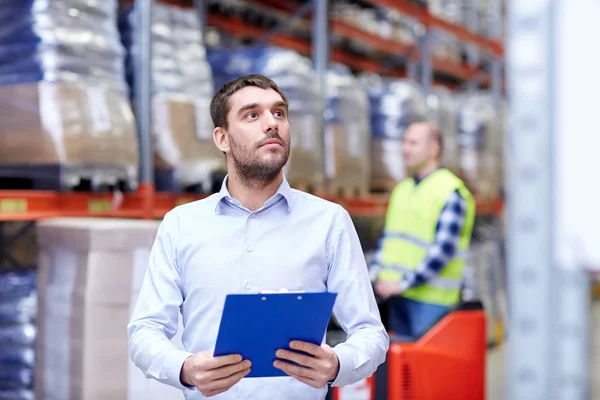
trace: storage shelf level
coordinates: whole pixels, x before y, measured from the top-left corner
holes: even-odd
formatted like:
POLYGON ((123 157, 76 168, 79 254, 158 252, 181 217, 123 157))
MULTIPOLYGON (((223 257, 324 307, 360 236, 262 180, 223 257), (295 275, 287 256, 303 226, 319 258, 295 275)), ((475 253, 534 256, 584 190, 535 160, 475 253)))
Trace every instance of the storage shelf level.
MULTIPOLYGON (((36 220, 57 217, 102 217, 125 218, 161 218, 170 210, 179 205, 204 198, 205 196, 186 194, 157 193, 149 197, 139 192, 128 194, 95 194, 82 192, 70 193, 35 191, 0 191, 0 221, 17 221, 36 220), (150 211, 146 211, 146 203, 149 199, 150 211)), ((369 195, 364 197, 346 198, 323 196, 321 197, 341 205, 353 216, 367 216, 380 217, 386 214, 389 195, 369 195)), ((502 212, 503 204, 500 199, 486 201, 477 201, 477 211, 479 215, 496 215, 502 212)))

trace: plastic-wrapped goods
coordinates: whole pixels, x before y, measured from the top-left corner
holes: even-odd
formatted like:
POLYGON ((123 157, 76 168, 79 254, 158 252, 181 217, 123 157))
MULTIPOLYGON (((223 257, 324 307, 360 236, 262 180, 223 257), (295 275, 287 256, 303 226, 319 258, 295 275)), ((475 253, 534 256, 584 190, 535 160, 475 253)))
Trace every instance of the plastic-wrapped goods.
POLYGON ((361 193, 369 192, 370 176, 370 157, 369 146, 371 134, 369 101, 365 90, 347 67, 338 64, 330 67, 327 78, 328 88, 327 107, 325 111, 325 153, 326 175, 332 187, 337 189, 341 188, 354 190, 358 189, 361 193))
POLYGON ((7 344, 9 343, 0 345, 0 366, 22 366, 31 368, 35 366, 35 349, 33 348, 22 346, 17 346, 13 344, 7 344))
POLYGON ((502 145, 502 126, 500 117, 489 94, 485 92, 474 92, 457 94, 458 104, 458 145, 460 168, 462 172, 462 176, 475 195, 484 199, 496 198, 499 194, 502 183, 501 149, 502 145))
POLYGON ((19 367, 12 366, 8 367, 0 366, 0 388, 13 389, 29 388, 33 386, 34 377, 33 376, 33 371, 31 368, 19 367))
POLYGON ((0 99, 3 103, 0 109, 0 118, 3 122, 0 132, 0 164, 7 166, 36 165, 64 165, 65 172, 60 186, 75 186, 79 177, 107 183, 117 178, 134 187, 137 183, 138 149, 134 118, 126 97, 123 64, 124 54, 116 27, 116 0, 93 1, 77 0, 52 1, 48 0, 27 0, 18 2, 0 1, 0 99))
MULTIPOLYGON (((212 175, 216 171, 224 171, 226 167, 223 155, 215 146, 212 137, 213 128, 209 107, 211 99, 214 93, 212 71, 206 57, 206 51, 203 44, 201 24, 196 9, 155 3, 152 14, 152 80, 151 84, 153 115, 153 126, 154 158, 156 170, 174 170, 174 190, 181 190, 199 186, 205 191, 210 191, 212 175)), ((139 52, 137 28, 137 9, 132 5, 120 7, 119 25, 123 43, 128 51, 126 67, 128 79, 132 89, 135 87, 135 67, 139 52)))
POLYGON ((216 89, 226 82, 241 76, 249 74, 262 74, 274 80, 289 100, 289 112, 288 116, 291 133, 291 148, 290 157, 284 171, 291 184, 299 183, 319 187, 322 183, 323 175, 321 169, 321 136, 316 127, 318 115, 317 101, 318 95, 315 76, 310 60, 291 50, 268 46, 262 47, 258 46, 240 49, 209 49, 209 58, 215 78, 216 89))
POLYGON ((10 398, 8 399, 25 400, 31 398, 33 383, 33 371, 35 363, 35 350, 37 335, 37 300, 36 289, 37 275, 35 271, 5 271, 0 274, 0 399, 10 398))
POLYGON ((421 122, 427 120, 427 108, 425 99, 419 86, 410 80, 402 79, 387 79, 374 75, 365 75, 360 78, 368 92, 371 106, 372 152, 371 162, 372 184, 376 190, 391 190, 394 184, 405 178, 405 170, 402 154, 402 137, 409 125, 415 122, 421 122))
MULTIPOLYGON (((461 0, 428 0, 428 7, 430 14, 453 24, 460 25, 464 20, 461 0)), ((432 54, 438 58, 450 60, 454 62, 461 62, 460 57, 461 45, 460 41, 451 35, 444 32, 436 32, 432 46, 432 54)))
POLYGON ((0 399, 5 400, 35 400, 35 394, 33 390, 17 389, 0 389, 0 399))
POLYGON ((442 131, 443 147, 442 162, 444 166, 456 174, 460 175, 460 170, 458 161, 457 142, 458 127, 457 120, 457 109, 455 99, 452 93, 448 88, 441 86, 434 86, 427 97, 427 104, 429 112, 429 119, 433 121, 439 125, 442 131))
MULTIPOLYGON (((107 220, 87 218, 61 218, 41 221, 38 225, 39 263, 39 286, 38 293, 40 314, 35 375, 36 398, 50 400, 81 399, 85 400, 118 399, 179 400, 182 396, 180 390, 146 378, 129 358, 127 328, 147 267, 150 251, 159 226, 159 221, 149 221, 118 219, 107 220)), ((178 349, 184 349, 181 340, 182 324, 180 319, 179 331, 171 341, 178 349)))

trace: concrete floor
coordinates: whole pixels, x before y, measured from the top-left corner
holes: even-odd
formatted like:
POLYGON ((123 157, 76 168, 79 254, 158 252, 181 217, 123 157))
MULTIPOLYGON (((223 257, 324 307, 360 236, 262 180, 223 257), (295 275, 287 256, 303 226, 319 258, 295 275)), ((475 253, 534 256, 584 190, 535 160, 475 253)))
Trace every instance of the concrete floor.
MULTIPOLYGON (((505 396, 504 352, 504 347, 501 346, 488 352, 487 369, 488 380, 487 383, 487 396, 486 400, 508 400, 505 396)), ((590 400, 600 400, 600 301, 598 300, 593 303, 592 310, 593 328, 591 336, 592 341, 591 346, 593 350, 590 362, 592 369, 590 376, 591 394, 590 400)))

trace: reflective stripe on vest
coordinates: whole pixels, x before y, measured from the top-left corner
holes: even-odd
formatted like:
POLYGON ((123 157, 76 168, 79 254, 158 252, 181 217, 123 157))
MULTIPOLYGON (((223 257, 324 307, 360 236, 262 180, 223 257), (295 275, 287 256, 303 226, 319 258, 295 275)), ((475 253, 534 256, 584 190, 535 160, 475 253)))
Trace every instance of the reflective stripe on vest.
MULTIPOLYGON (((433 275, 427 282, 428 285, 441 289, 448 290, 461 290, 462 279, 454 279, 442 277, 438 275, 433 275)), ((381 268, 384 270, 389 270, 393 271, 398 272, 404 275, 413 273, 414 271, 404 266, 394 265, 387 265, 381 268)))
MULTIPOLYGON (((424 249, 428 249, 433 243, 429 243, 408 233, 404 232, 390 232, 388 231, 383 234, 384 239, 388 238, 395 239, 401 239, 424 249)), ((453 258, 462 260, 466 260, 467 251, 459 249, 456 249, 453 258)))

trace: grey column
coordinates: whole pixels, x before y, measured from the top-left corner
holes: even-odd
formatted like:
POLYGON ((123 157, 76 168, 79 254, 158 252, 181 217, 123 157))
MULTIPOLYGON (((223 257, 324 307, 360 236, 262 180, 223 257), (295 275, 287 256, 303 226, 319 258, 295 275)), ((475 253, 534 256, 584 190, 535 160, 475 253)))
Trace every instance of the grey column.
POLYGON ((152 39, 151 29, 152 21, 152 0, 135 0, 135 6, 137 10, 138 26, 138 38, 139 52, 135 68, 136 77, 135 92, 135 102, 140 154, 140 184, 154 184, 154 179, 153 152, 151 139, 152 133, 151 81, 152 39))
POLYGON ((316 126, 321 134, 321 169, 323 173, 324 181, 327 184, 326 175, 326 164, 325 160, 326 154, 325 148, 324 123, 324 113, 327 95, 327 73, 330 55, 330 41, 328 29, 329 7, 327 0, 318 0, 313 2, 314 6, 313 19, 312 46, 312 56, 314 68, 317 75, 319 95, 318 104, 318 118, 316 126))

